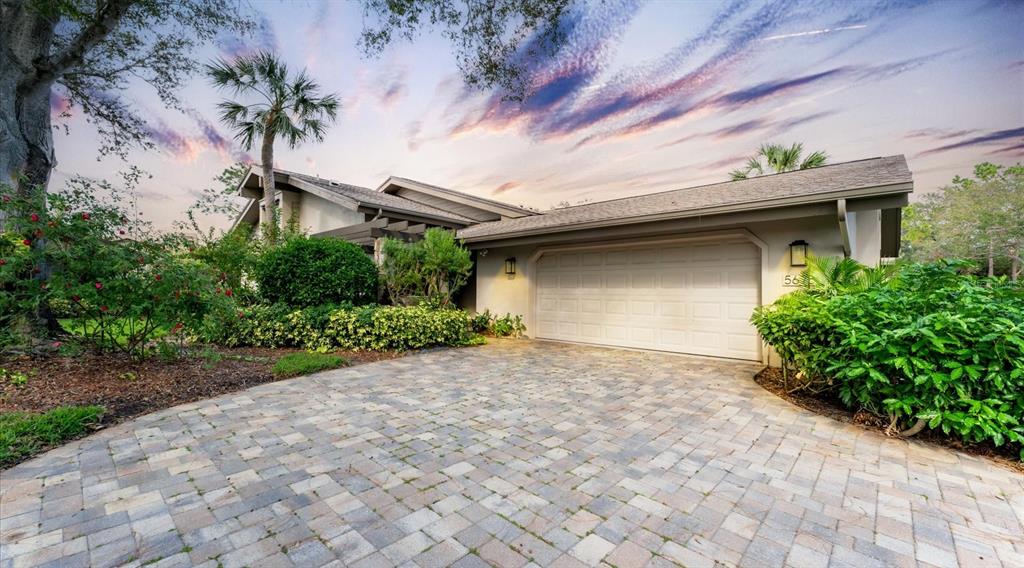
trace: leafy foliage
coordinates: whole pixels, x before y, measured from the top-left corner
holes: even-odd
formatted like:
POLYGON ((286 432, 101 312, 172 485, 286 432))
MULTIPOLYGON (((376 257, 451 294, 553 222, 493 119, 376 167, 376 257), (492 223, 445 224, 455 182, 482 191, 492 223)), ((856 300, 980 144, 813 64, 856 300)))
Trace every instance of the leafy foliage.
POLYGON ((85 435, 101 420, 105 408, 97 406, 69 407, 58 408, 42 414, 31 414, 19 412, 0 413, 0 467, 7 467, 48 448, 85 435))
POLYGON ((309 374, 348 365, 348 361, 339 355, 311 352, 313 353, 294 353, 286 354, 276 361, 271 372, 278 377, 290 377, 309 374))
POLYGON ((842 402, 852 408, 863 408, 901 423, 924 418, 928 426, 970 442, 990 441, 995 444, 1024 444, 1024 289, 1003 279, 982 279, 962 274, 964 263, 942 261, 937 263, 904 265, 891 280, 875 286, 826 296, 813 289, 797 291, 755 311, 752 320, 766 342, 799 370, 814 388, 833 388, 842 402))
POLYGON ((174 241, 153 234, 147 224, 129 220, 128 210, 115 199, 104 203, 94 196, 113 189, 87 180, 74 180, 65 191, 42 198, 35 196, 24 199, 5 195, 0 210, 6 216, 4 239, 0 245, 0 308, 0 321, 7 330, 25 330, 41 305, 58 304, 93 347, 122 350, 141 358, 148 342, 167 329, 175 333, 199 324, 218 304, 230 303, 231 292, 206 265, 187 257, 174 241))
POLYGON ((976 165, 974 178, 955 177, 952 183, 938 192, 924 194, 919 202, 911 205, 906 209, 903 235, 907 256, 919 260, 932 260, 940 258, 960 258, 972 260, 986 269, 990 275, 1007 274, 1016 280, 1024 269, 1024 190, 1024 168, 1021 164, 1005 167, 989 163, 976 165))
POLYGON ((806 157, 802 157, 803 149, 803 143, 794 143, 788 148, 780 144, 765 144, 761 146, 756 154, 749 158, 745 167, 730 172, 730 180, 737 180, 746 179, 752 175, 759 176, 768 173, 780 173, 819 167, 827 164, 828 156, 824 151, 814 151, 806 157))
POLYGON ((259 305, 243 309, 232 317, 211 318, 201 335, 201 339, 225 346, 294 347, 323 352, 333 349, 405 350, 440 345, 462 345, 473 336, 469 333, 467 314, 459 310, 444 309, 440 310, 419 306, 409 307, 368 305, 360 307, 344 306, 320 306, 298 309, 281 304, 271 305, 259 305))
POLYGON ((499 316, 491 313, 488 309, 471 317, 469 322, 474 332, 485 333, 498 337, 521 337, 525 332, 526 328, 521 315, 517 315, 507 314, 503 316, 499 316))
POLYGON ((166 107, 182 109, 177 90, 196 69, 195 55, 201 46, 224 34, 246 34, 252 29, 248 11, 229 0, 111 0, 100 2, 53 0, 0 2, 0 65, 6 76, 0 87, 0 137, 6 141, 0 151, 0 180, 8 182, 25 173, 28 183, 18 189, 45 188, 53 165, 50 100, 61 101, 65 117, 72 108, 80 110, 100 135, 100 154, 112 153, 124 158, 131 147, 152 147, 159 131, 143 119, 137 106, 121 95, 131 85, 143 84, 151 87, 166 107))
POLYGON ((266 251, 255 265, 254 276, 261 297, 271 303, 281 302, 296 306, 313 306, 325 304, 348 302, 354 304, 365 304, 376 299, 377 271, 372 259, 357 245, 338 239, 297 237, 289 240, 284 244, 266 251))
POLYGON ((566 21, 573 0, 410 0, 399 2, 388 0, 362 0, 365 17, 361 43, 365 53, 378 54, 395 39, 413 40, 424 28, 439 28, 442 34, 454 46, 457 64, 467 85, 479 89, 502 88, 507 99, 522 100, 532 92, 528 65, 539 58, 557 53, 566 40, 566 21))
POLYGON ((405 304, 427 302, 433 306, 449 306, 454 296, 467 282, 472 270, 472 262, 469 251, 462 247, 452 232, 438 228, 432 228, 427 230, 422 240, 410 244, 393 239, 386 239, 382 247, 383 259, 380 270, 380 275, 389 296, 393 301, 405 304))

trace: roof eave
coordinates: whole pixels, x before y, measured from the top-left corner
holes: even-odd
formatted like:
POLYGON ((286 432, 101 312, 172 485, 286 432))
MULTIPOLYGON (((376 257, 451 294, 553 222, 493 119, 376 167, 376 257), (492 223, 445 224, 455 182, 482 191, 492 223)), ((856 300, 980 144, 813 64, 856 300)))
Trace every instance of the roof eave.
POLYGON ((402 187, 425 193, 481 209, 493 213, 510 217, 517 217, 537 215, 537 212, 464 193, 459 191, 442 188, 438 188, 413 180, 391 176, 387 180, 377 187, 377 191, 390 194, 396 193, 393 187, 402 187))
POLYGON ((852 199, 913 192, 913 181, 903 182, 816 194, 746 202, 694 210, 661 213, 631 217, 624 217, 571 224, 495 233, 477 236, 459 237, 467 243, 482 242, 532 236, 540 234, 581 230, 631 224, 714 215, 722 215, 760 209, 789 207, 834 201, 838 199, 852 199))

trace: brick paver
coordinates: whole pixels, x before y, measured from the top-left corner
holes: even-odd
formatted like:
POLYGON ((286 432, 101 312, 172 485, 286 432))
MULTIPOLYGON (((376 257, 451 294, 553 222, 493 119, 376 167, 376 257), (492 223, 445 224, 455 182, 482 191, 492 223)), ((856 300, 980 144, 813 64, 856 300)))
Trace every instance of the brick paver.
POLYGON ((46 564, 72 566, 395 566, 663 566, 1024 566, 1024 477, 980 459, 932 446, 891 439, 796 408, 759 388, 751 379, 755 364, 528 341, 499 341, 483 347, 432 352, 275 383, 149 415, 60 448, 2 473, 0 484, 0 568, 46 564))

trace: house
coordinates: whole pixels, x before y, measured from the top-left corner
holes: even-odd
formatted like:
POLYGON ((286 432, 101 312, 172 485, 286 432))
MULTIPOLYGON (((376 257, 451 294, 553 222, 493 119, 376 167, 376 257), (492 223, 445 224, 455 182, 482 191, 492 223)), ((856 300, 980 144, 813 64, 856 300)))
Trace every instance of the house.
MULTIPOLYGON (((796 286, 805 253, 849 256, 871 266, 899 254, 901 210, 913 189, 912 175, 903 155, 846 162, 810 169, 586 204, 542 213, 395 176, 373 190, 288 172, 275 172, 283 217, 295 212, 300 225, 314 235, 342 237, 372 249, 376 239, 385 236, 413 238, 430 226, 451 228, 475 254, 475 276, 462 304, 470 310, 522 314, 531 337, 768 362, 768 354, 748 320, 755 306, 770 303, 796 286)), ((241 185, 242 194, 257 200, 261 195, 258 171, 251 171, 241 185)), ((259 204, 254 200, 237 221, 255 223, 259 218, 259 204)))

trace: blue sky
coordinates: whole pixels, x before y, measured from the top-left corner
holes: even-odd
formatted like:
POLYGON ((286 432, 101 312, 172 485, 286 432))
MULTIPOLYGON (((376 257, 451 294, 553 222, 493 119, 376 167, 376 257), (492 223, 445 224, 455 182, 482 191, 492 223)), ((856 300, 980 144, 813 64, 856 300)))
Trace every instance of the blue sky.
MULTIPOLYGON (((918 193, 932 191, 983 160, 1006 164, 1024 160, 1024 2, 641 2, 611 1, 581 5, 566 22, 569 41, 555 58, 527 62, 536 95, 521 105, 503 101, 499 93, 469 91, 462 85, 450 47, 438 34, 425 33, 413 43, 396 44, 379 57, 367 60, 356 47, 362 17, 356 2, 256 3, 262 26, 252 38, 221 38, 203 57, 229 56, 261 47, 276 50, 294 68, 306 67, 325 89, 339 93, 344 107, 323 143, 276 150, 277 166, 374 188, 392 173, 543 210, 561 201, 600 200, 725 180, 761 143, 802 141, 808 150, 825 150, 833 162, 900 153, 908 156, 918 193)), ((183 89, 186 112, 165 109, 145 86, 132 86, 126 94, 149 120, 158 148, 129 158, 153 174, 140 188, 140 208, 157 226, 167 227, 224 166, 245 155, 215 116, 220 94, 198 77, 183 89)), ((70 173, 109 178, 124 165, 115 159, 97 160, 95 131, 72 109, 70 118, 59 118, 71 133, 57 132, 58 183, 70 173)))

